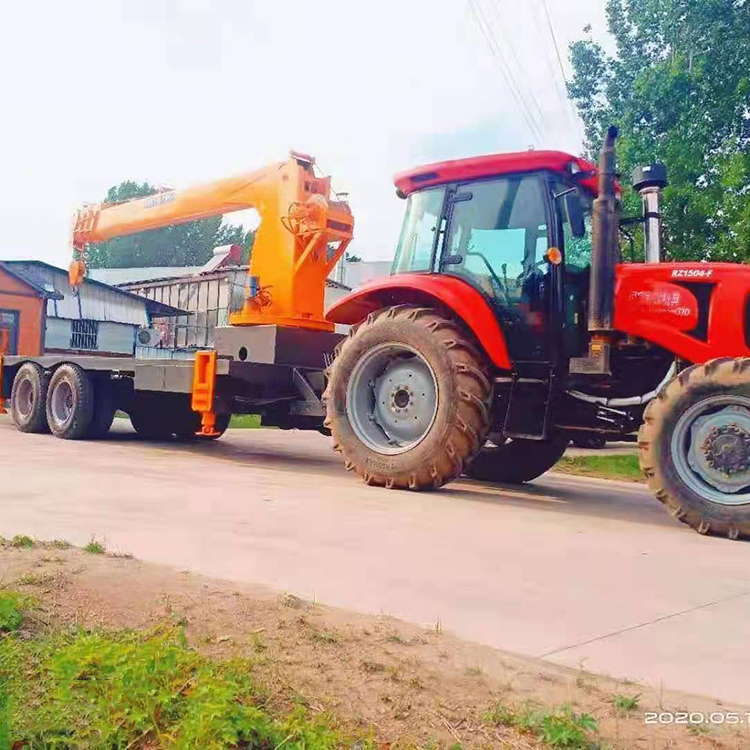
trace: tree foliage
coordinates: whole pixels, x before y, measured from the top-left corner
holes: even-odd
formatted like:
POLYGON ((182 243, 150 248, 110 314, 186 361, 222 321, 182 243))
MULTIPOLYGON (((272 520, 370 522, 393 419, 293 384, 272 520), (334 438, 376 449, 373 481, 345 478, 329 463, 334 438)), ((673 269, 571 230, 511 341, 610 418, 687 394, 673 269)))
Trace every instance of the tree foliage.
MULTIPOLYGON (((244 230, 242 226, 233 226, 224 223, 221 215, 117 238, 101 243, 93 244, 89 249, 89 266, 95 268, 125 268, 203 265, 210 259, 215 247, 230 244, 240 244, 244 247, 243 261, 247 262, 254 237, 254 232, 244 230)), ((158 190, 146 182, 139 184, 129 179, 108 190, 105 202, 114 203, 155 194, 158 190)))
MULTIPOLYGON (((664 195, 665 231, 669 258, 750 261, 750 0, 607 0, 608 27, 617 45, 612 57, 591 37, 574 42, 569 49, 574 74, 568 88, 586 127, 586 151, 594 158, 606 128, 611 122, 619 126, 618 165, 627 186, 633 166, 660 160, 667 165, 670 184, 664 195)), ((635 214, 639 199, 630 192, 626 198, 626 212, 635 214)))

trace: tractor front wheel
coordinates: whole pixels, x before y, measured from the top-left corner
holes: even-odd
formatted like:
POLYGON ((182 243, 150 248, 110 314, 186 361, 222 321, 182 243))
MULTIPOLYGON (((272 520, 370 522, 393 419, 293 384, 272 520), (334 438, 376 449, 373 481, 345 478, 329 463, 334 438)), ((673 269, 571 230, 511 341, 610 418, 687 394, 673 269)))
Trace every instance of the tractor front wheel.
POLYGON ((376 311, 354 329, 339 347, 324 396, 327 412, 325 426, 331 429, 336 450, 343 454, 346 468, 355 471, 370 485, 417 490, 439 487, 457 477, 483 444, 490 424, 491 385, 484 356, 475 345, 470 334, 454 321, 429 308, 401 305, 376 311))
POLYGON ((523 439, 498 440, 497 444, 485 446, 466 471, 467 475, 475 479, 502 483, 519 484, 533 480, 551 468, 564 455, 569 439, 566 435, 546 441, 538 441, 523 439))
POLYGON ((663 503, 672 516, 703 534, 721 535, 731 539, 750 538, 750 358, 721 358, 687 368, 670 382, 647 407, 639 434, 640 464, 657 499, 663 503))

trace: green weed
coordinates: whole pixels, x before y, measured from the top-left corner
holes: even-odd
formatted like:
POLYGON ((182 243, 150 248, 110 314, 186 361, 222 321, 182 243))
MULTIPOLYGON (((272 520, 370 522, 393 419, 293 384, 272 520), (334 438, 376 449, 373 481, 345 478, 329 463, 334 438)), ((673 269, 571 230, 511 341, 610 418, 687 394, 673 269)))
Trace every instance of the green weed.
POLYGON ((51 545, 53 548, 61 550, 68 549, 72 546, 67 540, 56 539, 51 542, 51 545))
POLYGON ((97 540, 92 536, 89 542, 83 547, 83 551, 92 554, 96 554, 98 555, 103 554, 107 551, 104 543, 97 540))
POLYGON ((7 633, 17 630, 21 625, 23 621, 23 613, 32 606, 32 600, 28 597, 16 592, 10 591, 0 591, 0 633, 7 633))
POLYGON ((597 723, 593 717, 585 713, 578 713, 566 706, 550 711, 534 710, 530 707, 519 712, 498 702, 486 715, 486 720, 492 725, 514 727, 535 736, 550 747, 557 748, 567 748, 573 750, 588 750, 597 746, 588 735, 597 731, 597 723))
POLYGON ((622 712, 628 712, 637 709, 639 705, 640 694, 633 696, 629 696, 621 694, 614 694, 611 700, 613 707, 622 712))
POLYGON ((10 545, 15 548, 20 548, 29 549, 34 547, 34 540, 30 537, 26 535, 17 535, 12 538, 10 545))
POLYGON ((248 660, 211 661, 189 648, 180 628, 165 624, 147 632, 66 632, 25 641, 11 636, 0 641, 0 684, 5 684, 11 707, 12 742, 22 747, 92 747, 171 746, 188 749, 243 746, 260 748, 311 749, 329 750, 348 744, 323 713, 313 717, 301 707, 289 715, 274 715, 266 708, 267 698, 254 684, 248 660))

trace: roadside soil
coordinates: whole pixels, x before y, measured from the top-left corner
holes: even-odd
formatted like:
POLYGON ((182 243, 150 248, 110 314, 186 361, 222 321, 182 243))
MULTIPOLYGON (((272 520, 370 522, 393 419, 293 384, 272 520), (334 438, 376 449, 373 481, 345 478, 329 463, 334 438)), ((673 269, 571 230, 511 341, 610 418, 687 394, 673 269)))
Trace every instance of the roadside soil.
POLYGON ((513 728, 491 726, 484 716, 497 703, 521 709, 528 704, 548 709, 565 705, 592 715, 599 724, 598 740, 603 748, 750 748, 748 728, 697 730, 684 726, 644 725, 644 710, 747 711, 703 697, 664 691, 657 686, 618 681, 465 642, 442 630, 440 623, 414 625, 384 615, 370 616, 333 608, 261 587, 210 579, 192 573, 143 562, 121 555, 95 554, 38 543, 31 549, 15 548, 6 543, 0 545, 0 587, 17 589, 36 596, 41 605, 31 613, 32 630, 63 627, 146 628, 166 619, 182 624, 190 644, 213 658, 244 657, 252 660, 257 678, 282 709, 302 702, 315 711, 330 711, 352 729, 372 728, 384 748, 435 747, 488 748, 542 748, 536 739, 513 728), (640 696, 637 709, 620 712, 611 705, 615 695, 640 696))

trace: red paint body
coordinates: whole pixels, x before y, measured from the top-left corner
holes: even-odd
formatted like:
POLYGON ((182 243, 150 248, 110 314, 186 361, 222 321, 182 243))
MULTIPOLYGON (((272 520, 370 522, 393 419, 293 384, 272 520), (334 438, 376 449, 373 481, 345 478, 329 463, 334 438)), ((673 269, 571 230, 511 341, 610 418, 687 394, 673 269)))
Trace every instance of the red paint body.
POLYGON ((463 280, 445 275, 418 273, 404 273, 376 280, 364 285, 332 306, 327 313, 327 319, 336 323, 354 324, 362 320, 370 313, 385 307, 401 303, 422 303, 433 305, 437 302, 451 311, 466 323, 474 333, 494 364, 500 369, 511 369, 511 364, 504 336, 491 307, 480 293, 463 280))
MULTIPOLYGON (((647 340, 693 363, 700 363, 719 356, 750 356, 750 349, 745 339, 747 297, 750 293, 750 266, 721 263, 661 263, 657 264, 621 264, 617 266, 614 296, 614 325, 617 331, 647 340), (701 319, 701 305, 692 290, 683 284, 711 285, 712 290, 707 310, 701 319)), ((354 325, 375 310, 399 303, 440 304, 464 321, 475 334, 494 364, 502 370, 512 367, 502 329, 491 306, 479 292, 463 280, 452 276, 422 273, 408 273, 377 280, 363 286, 334 305, 326 314, 329 321, 354 325)), ((439 162, 400 173, 394 178, 397 186, 404 195, 433 186, 508 174, 545 170, 571 174, 571 164, 588 176, 578 182, 597 195, 597 168, 587 161, 559 151, 526 151, 439 162)))
POLYGON ((473 180, 506 174, 531 172, 545 170, 570 174, 570 165, 574 164, 580 172, 592 173, 579 182, 596 195, 597 187, 596 166, 585 160, 560 151, 532 151, 506 153, 439 162, 423 166, 397 174, 394 179, 396 185, 405 196, 420 189, 452 182, 473 180))
MULTIPOLYGON (((750 289, 750 266, 731 264, 662 263, 658 264, 620 264, 616 271, 614 323, 616 330, 647 340, 693 363, 700 363, 719 356, 750 356, 750 350, 745 339, 745 310, 750 289), (709 285, 713 287, 709 304, 705 336, 695 332, 699 322, 699 304, 694 294, 683 283, 709 285)), ((447 308, 471 328, 494 364, 501 369, 511 369, 512 365, 502 330, 491 307, 480 293, 461 279, 445 275, 413 273, 392 276, 370 282, 338 302, 328 311, 327 318, 336 323, 355 324, 372 312, 396 303, 439 304, 447 308)))
POLYGON ((617 330, 648 340, 693 363, 700 363, 719 356, 750 356, 750 350, 745 339, 746 318, 745 310, 750 289, 750 267, 738 264, 718 263, 661 263, 657 264, 622 264, 617 267, 614 304, 614 325, 617 330), (708 311, 707 328, 705 337, 688 334, 698 324, 698 301, 693 293, 680 284, 713 285, 708 311))

